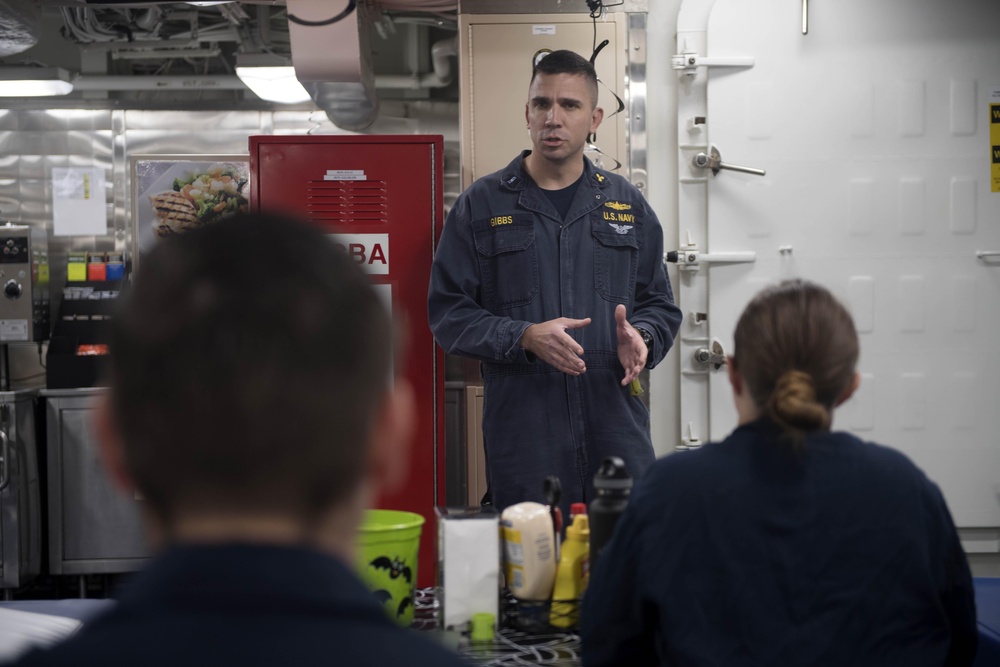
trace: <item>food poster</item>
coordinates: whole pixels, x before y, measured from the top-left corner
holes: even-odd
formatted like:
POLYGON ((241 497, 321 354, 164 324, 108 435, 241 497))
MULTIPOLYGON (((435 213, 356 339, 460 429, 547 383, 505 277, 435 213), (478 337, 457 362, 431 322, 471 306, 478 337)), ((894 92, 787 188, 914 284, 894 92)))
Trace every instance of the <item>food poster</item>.
POLYGON ((210 156, 160 156, 132 156, 131 161, 131 174, 133 179, 132 226, 133 261, 136 266, 141 255, 149 251, 159 239, 201 227, 249 209, 249 156, 230 155, 210 156))

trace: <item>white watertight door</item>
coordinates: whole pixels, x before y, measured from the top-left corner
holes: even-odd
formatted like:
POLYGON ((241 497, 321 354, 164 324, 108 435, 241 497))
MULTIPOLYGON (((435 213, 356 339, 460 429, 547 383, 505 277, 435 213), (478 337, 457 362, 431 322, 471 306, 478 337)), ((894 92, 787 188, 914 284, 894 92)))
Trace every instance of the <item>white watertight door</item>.
POLYGON ((704 62, 751 59, 752 66, 682 68, 674 59, 685 93, 679 96, 681 151, 681 246, 689 241, 704 255, 754 257, 749 263, 705 263, 681 270, 680 300, 686 314, 681 414, 686 440, 722 439, 737 422, 725 371, 692 360, 690 353, 715 338, 730 352, 734 325, 745 303, 764 285, 796 276, 829 286, 851 309, 861 338, 861 390, 835 414, 835 427, 902 450, 942 488, 959 527, 983 530, 962 531, 967 550, 997 551, 1000 504, 1000 260, 989 253, 1000 251, 1000 194, 991 178, 990 103, 1000 104, 1000 5, 993 0, 842 0, 811 3, 807 9, 787 0, 719 0, 701 3, 707 32, 688 31, 679 16, 678 52, 703 50, 704 62), (721 169, 717 174, 692 166, 692 156, 716 146, 723 162, 767 170, 764 176, 721 169), (700 84, 706 97, 704 122, 690 115, 683 95, 694 95, 700 84), (703 205, 694 196, 699 176, 705 180, 703 205), (693 324, 693 314, 703 309, 705 324, 693 324), (704 226, 696 218, 703 206, 704 226))

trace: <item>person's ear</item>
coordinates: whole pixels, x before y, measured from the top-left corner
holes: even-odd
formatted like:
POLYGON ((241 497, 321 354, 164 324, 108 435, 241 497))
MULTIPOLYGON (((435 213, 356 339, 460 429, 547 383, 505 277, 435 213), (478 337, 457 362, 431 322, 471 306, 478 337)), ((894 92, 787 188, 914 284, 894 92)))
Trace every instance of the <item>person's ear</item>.
POLYGON ((595 133, 603 119, 604 115, 604 110, 600 107, 595 107, 592 116, 592 123, 590 129, 590 133, 595 133))
POLYGON ((834 408, 845 402, 856 392, 860 385, 861 381, 861 376, 859 372, 855 372, 850 383, 840 394, 834 404, 834 408))
POLYGON ((390 493, 399 489, 409 468, 411 444, 416 425, 416 405, 413 387, 406 379, 397 377, 392 388, 387 391, 375 417, 370 445, 371 471, 372 480, 380 493, 390 493))
POLYGON ((525 105, 525 119, 528 129, 530 129, 530 124, 529 105, 527 102, 525 105))
POLYGON ((93 426, 98 445, 100 458, 106 472, 116 487, 124 493, 135 494, 135 484, 133 478, 126 465, 123 441, 115 418, 110 395, 106 393, 100 397, 93 414, 93 426))
POLYGON ((741 396, 744 389, 742 376, 737 367, 734 357, 727 355, 726 360, 727 375, 735 396, 741 396))

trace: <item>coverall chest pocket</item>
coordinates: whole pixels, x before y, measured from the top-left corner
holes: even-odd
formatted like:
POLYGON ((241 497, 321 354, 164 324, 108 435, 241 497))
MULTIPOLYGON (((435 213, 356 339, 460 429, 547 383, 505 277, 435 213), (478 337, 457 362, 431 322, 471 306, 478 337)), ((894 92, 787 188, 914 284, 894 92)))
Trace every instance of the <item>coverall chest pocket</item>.
POLYGON ((634 228, 622 233, 613 229, 604 229, 600 221, 592 226, 594 242, 595 289, 602 298, 613 303, 629 303, 634 294, 638 262, 639 244, 634 228))
POLYGON ((538 269, 533 222, 530 217, 514 216, 500 216, 475 223, 474 239, 477 251, 482 281, 483 298, 488 309, 504 309, 529 304, 538 293, 538 269))

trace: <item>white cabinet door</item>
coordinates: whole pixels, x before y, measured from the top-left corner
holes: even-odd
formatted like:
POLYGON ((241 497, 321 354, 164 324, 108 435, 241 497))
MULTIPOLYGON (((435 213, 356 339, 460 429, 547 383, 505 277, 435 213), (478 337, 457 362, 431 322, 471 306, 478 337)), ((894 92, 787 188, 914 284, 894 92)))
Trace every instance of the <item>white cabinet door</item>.
MULTIPOLYGON (((842 0, 810 3, 808 34, 802 32, 801 6, 786 0, 717 0, 707 17, 707 57, 753 57, 753 67, 698 70, 707 83, 705 142, 717 146, 724 161, 766 169, 765 177, 726 171, 707 175, 706 239, 696 240, 707 253, 755 252, 756 262, 745 264, 704 264, 697 271, 708 279, 707 332, 731 351, 735 321, 748 299, 766 283, 802 276, 827 285, 851 307, 860 336, 862 385, 858 394, 835 414, 835 426, 902 450, 942 487, 959 527, 1000 527, 1000 262, 976 253, 1000 250, 1000 192, 991 192, 990 98, 1000 86, 1000 4, 992 0, 878 0, 842 0)), ((704 378, 686 377, 682 382, 708 392, 709 438, 718 440, 734 428, 735 414, 724 369, 704 378)))

